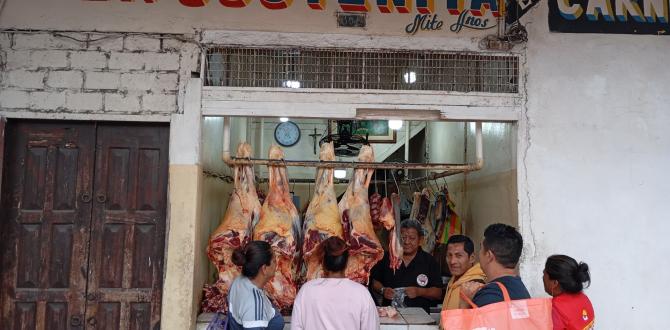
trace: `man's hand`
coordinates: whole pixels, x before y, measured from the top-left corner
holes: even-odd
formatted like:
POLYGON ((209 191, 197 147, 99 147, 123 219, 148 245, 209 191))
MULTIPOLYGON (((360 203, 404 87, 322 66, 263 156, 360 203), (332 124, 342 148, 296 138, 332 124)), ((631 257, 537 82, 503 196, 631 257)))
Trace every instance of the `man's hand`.
POLYGON ((388 300, 392 300, 394 296, 395 291, 391 288, 386 287, 386 288, 383 289, 383 297, 388 300))
POLYGON ((480 288, 484 286, 484 284, 477 282, 470 281, 470 282, 463 283, 461 286, 461 292, 466 296, 471 299, 473 298, 476 293, 480 288))
POLYGON ((422 295, 422 288, 414 287, 406 287, 405 290, 405 294, 406 294, 408 298, 413 299, 417 297, 422 295))

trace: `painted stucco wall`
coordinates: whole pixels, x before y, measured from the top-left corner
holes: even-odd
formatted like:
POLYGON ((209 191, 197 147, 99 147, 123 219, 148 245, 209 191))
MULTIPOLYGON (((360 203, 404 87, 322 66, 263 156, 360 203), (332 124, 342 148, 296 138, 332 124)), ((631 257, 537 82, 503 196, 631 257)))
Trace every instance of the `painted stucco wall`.
POLYGON ((518 173, 521 227, 526 243, 522 274, 534 295, 542 294, 541 277, 545 257, 557 253, 567 254, 589 263, 593 283, 587 291, 595 307, 597 329, 670 329, 667 308, 670 298, 663 288, 670 265, 666 260, 670 252, 666 237, 670 229, 667 207, 670 190, 670 177, 666 171, 670 166, 669 96, 666 86, 668 67, 666 54, 670 53, 670 39, 666 36, 633 35, 571 34, 549 33, 547 24, 548 8, 543 0, 526 19, 529 37, 527 49, 527 86, 528 102, 519 131, 518 173))

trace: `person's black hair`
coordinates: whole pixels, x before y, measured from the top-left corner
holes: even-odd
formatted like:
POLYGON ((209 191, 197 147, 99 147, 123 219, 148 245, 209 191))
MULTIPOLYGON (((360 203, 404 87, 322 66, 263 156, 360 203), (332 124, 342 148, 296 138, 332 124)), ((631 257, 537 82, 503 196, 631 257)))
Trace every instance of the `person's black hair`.
POLYGON ((412 228, 416 230, 420 238, 424 236, 424 230, 422 226, 417 220, 411 219, 406 219, 401 222, 400 228, 403 229, 407 229, 412 228))
POLYGON ((332 236, 325 240, 321 243, 324 251, 323 266, 326 271, 333 272, 339 272, 345 269, 347 265, 349 254, 347 245, 345 241, 337 237, 332 236))
POLYGON ((448 239, 447 243, 447 247, 450 243, 451 244, 463 243, 464 249, 466 253, 470 256, 474 253, 474 244, 472 240, 467 236, 463 235, 453 235, 448 239))
POLYGON ((584 282, 587 288, 590 284, 590 274, 588 265, 583 262, 578 262, 574 259, 565 255, 553 255, 546 259, 545 270, 548 276, 552 280, 557 280, 563 292, 578 293, 584 289, 584 282))
POLYGON ((264 241, 251 241, 243 248, 239 248, 234 251, 232 255, 232 260, 234 264, 242 267, 242 274, 247 277, 253 279, 258 275, 260 268, 264 265, 268 266, 271 264, 273 256, 272 250, 270 244, 264 241))
POLYGON ((516 267, 519 261, 522 252, 523 244, 523 240, 521 234, 513 227, 505 224, 497 223, 488 226, 485 230, 484 235, 484 239, 482 243, 483 248, 487 251, 491 251, 495 256, 498 263, 507 268, 511 269, 516 267))

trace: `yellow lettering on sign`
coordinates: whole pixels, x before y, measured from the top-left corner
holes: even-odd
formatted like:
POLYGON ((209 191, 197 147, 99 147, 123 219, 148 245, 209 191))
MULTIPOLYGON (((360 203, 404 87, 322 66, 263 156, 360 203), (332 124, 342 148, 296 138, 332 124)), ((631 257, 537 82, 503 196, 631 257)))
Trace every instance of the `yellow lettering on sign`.
POLYGON ((575 20, 579 18, 583 13, 583 7, 579 4, 570 4, 570 0, 556 0, 557 2, 559 11, 562 17, 569 20, 575 20))
POLYGON ((668 0, 644 0, 644 15, 648 23, 653 23, 657 21, 661 23, 668 23, 668 0))
POLYGON ((600 15, 602 15, 605 21, 610 22, 614 22, 614 17, 612 8, 611 4, 609 0, 590 0, 587 7, 586 11, 587 19, 591 21, 597 21, 600 15))

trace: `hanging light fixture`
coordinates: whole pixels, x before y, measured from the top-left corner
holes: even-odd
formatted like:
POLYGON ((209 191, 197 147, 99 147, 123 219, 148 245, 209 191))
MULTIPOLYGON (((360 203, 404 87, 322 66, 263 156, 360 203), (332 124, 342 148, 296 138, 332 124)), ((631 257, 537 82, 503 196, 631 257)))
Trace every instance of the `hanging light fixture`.
POLYGON ((388 123, 388 127, 393 130, 399 130, 403 125, 403 121, 401 120, 389 120, 388 123))

